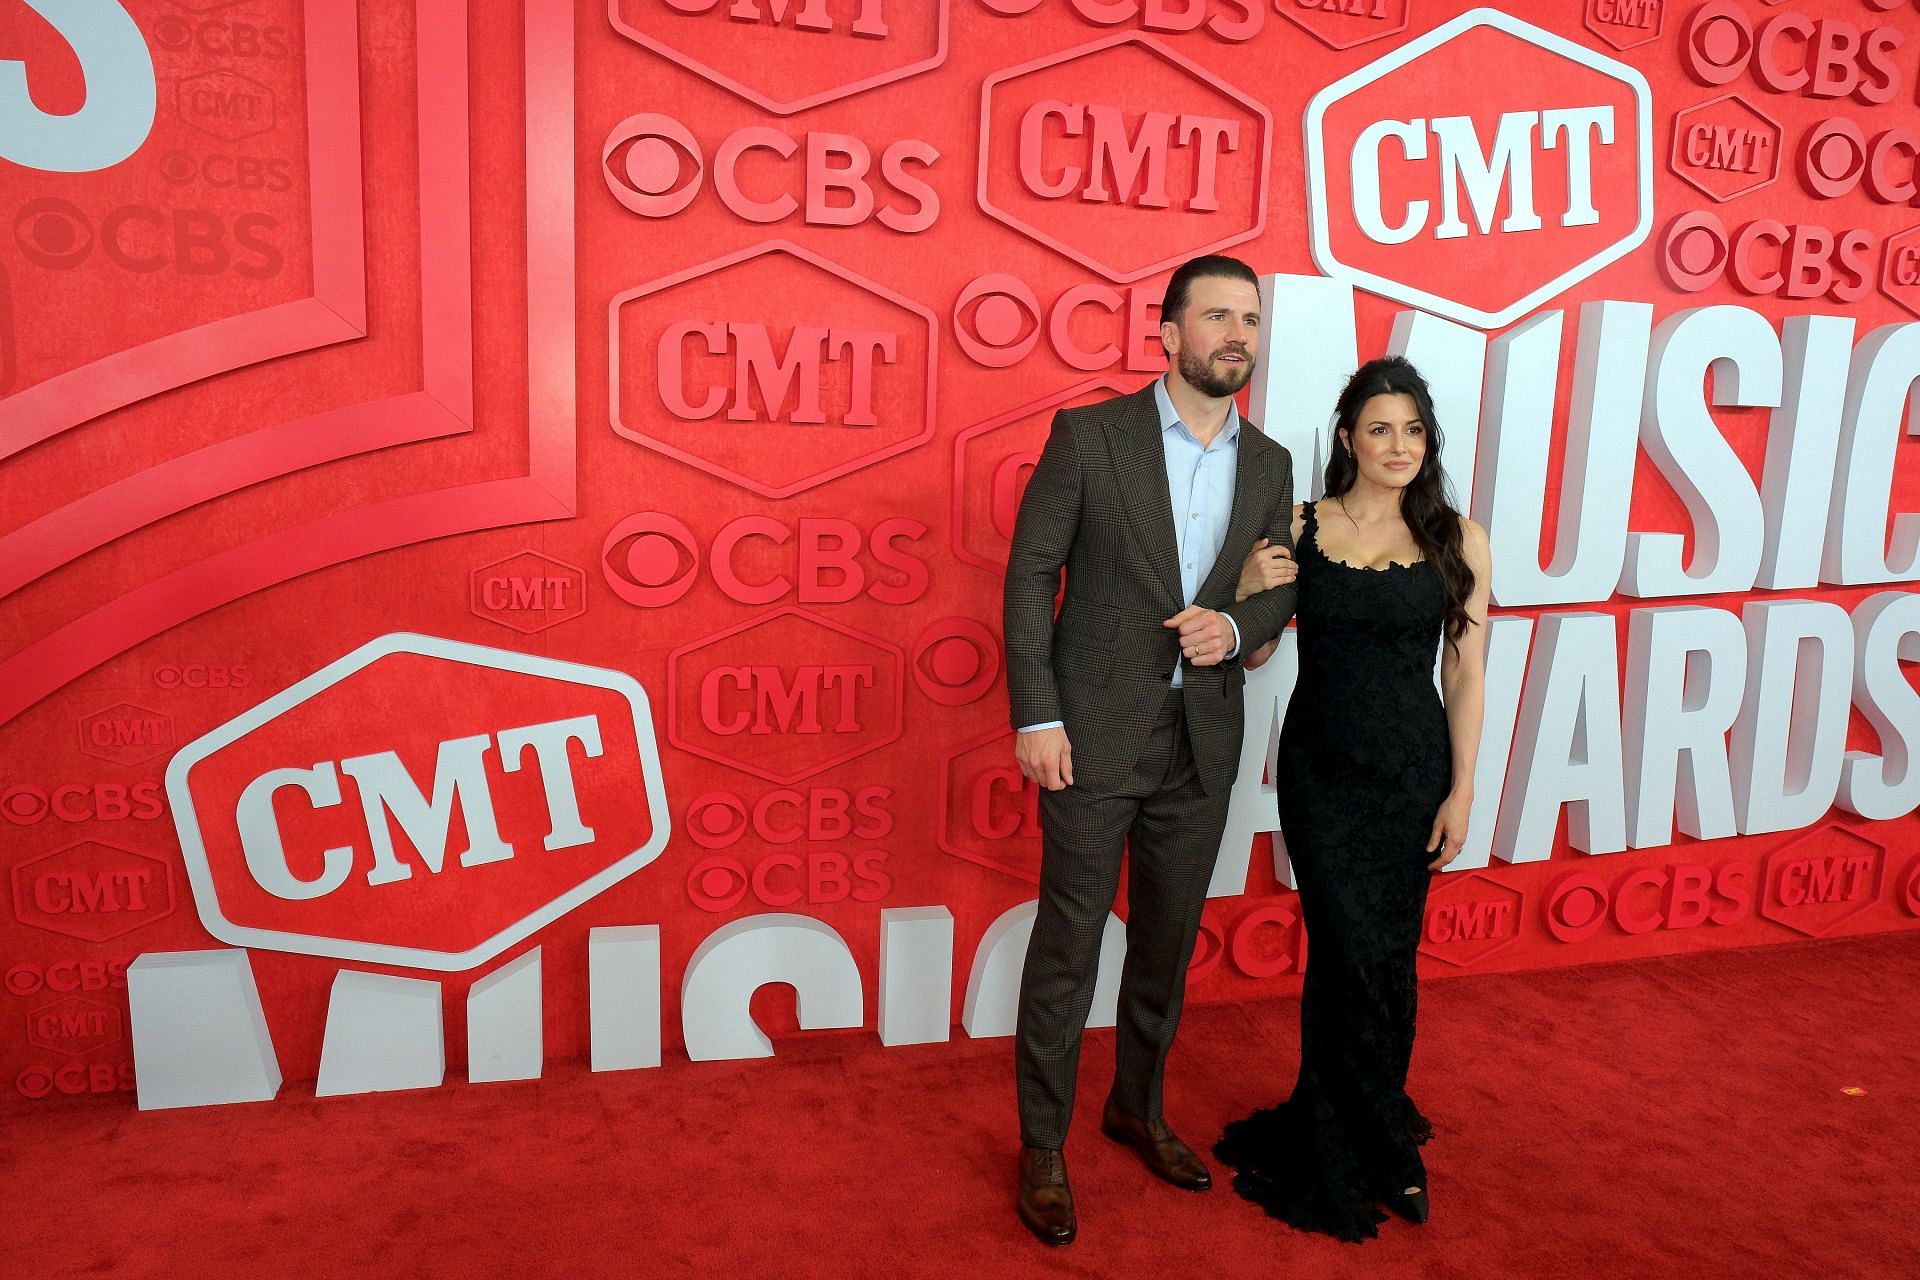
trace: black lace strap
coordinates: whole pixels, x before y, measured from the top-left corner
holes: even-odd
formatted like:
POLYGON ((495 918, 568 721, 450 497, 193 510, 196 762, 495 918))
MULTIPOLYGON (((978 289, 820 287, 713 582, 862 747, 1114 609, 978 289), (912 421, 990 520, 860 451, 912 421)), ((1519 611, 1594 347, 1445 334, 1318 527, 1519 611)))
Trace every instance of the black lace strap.
POLYGON ((1304 501, 1302 505, 1303 511, 1303 542, 1312 543, 1318 550, 1317 537, 1317 526, 1316 505, 1314 501, 1304 501))

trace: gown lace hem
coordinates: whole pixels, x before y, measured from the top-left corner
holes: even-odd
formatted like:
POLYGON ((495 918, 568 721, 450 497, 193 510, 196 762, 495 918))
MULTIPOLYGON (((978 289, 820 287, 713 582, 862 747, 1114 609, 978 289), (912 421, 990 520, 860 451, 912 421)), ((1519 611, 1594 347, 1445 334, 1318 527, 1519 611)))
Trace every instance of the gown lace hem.
MULTIPOLYGON (((1368 1178, 1333 1108, 1323 1099, 1302 1097, 1297 1089, 1295 1097, 1230 1124, 1212 1150, 1218 1160, 1236 1170, 1232 1183, 1235 1192, 1273 1217, 1301 1230, 1325 1234, 1355 1244, 1378 1236, 1378 1225, 1388 1216, 1375 1206, 1379 1199, 1416 1183, 1399 1178, 1368 1178)), ((1409 1100, 1392 1126, 1402 1142, 1420 1146, 1432 1139, 1432 1126, 1409 1100)))

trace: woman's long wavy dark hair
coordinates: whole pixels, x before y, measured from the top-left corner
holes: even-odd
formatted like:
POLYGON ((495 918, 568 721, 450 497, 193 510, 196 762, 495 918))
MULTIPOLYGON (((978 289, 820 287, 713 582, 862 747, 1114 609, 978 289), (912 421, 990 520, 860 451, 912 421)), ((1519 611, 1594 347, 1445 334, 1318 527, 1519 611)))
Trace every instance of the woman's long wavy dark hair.
POLYGON ((1389 356, 1365 362, 1347 382, 1336 404, 1332 447, 1324 476, 1326 498, 1337 498, 1351 490, 1358 476, 1357 462, 1338 434, 1344 427, 1351 442, 1362 408, 1376 395, 1406 394, 1426 429, 1426 450, 1420 469, 1401 493, 1401 515, 1422 554, 1440 578, 1445 600, 1444 633, 1450 641, 1458 641, 1471 623, 1466 606, 1476 584, 1462 549, 1461 517, 1452 504, 1441 466, 1442 435, 1426 381, 1409 361, 1400 356, 1389 356))

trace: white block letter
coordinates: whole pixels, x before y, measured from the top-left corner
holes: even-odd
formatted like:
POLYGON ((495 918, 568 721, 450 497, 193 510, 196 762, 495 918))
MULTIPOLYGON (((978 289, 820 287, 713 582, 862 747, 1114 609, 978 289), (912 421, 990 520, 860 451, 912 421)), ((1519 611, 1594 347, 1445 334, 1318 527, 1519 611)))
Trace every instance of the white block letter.
POLYGON ((81 68, 87 91, 82 107, 71 114, 57 115, 42 111, 31 98, 25 64, 17 59, 0 59, 0 158, 28 168, 65 173, 81 173, 109 168, 131 157, 149 137, 157 109, 157 77, 145 38, 123 4, 89 0, 25 0, 28 5, 66 40, 81 68))
POLYGON ((1320 496, 1331 437, 1331 415, 1340 391, 1358 363, 1353 286, 1321 276, 1271 275, 1262 278, 1263 308, 1256 369, 1251 386, 1251 413, 1266 434, 1290 450, 1295 501, 1309 500, 1320 496))
MULTIPOLYGON (((1230 897, 1245 894, 1255 834, 1279 831, 1276 791, 1271 778, 1277 762, 1278 737, 1297 676, 1297 633, 1291 628, 1283 632, 1276 649, 1265 664, 1248 672, 1244 693, 1243 736, 1236 779, 1230 793, 1227 821, 1208 890, 1208 897, 1230 897)), ((1273 843, 1276 879, 1289 887, 1295 887, 1281 839, 1273 843)))
POLYGON ((658 1067, 661 1063, 660 934, 658 925, 599 926, 589 930, 588 947, 590 998, 590 1068, 595 1071, 658 1067))
MULTIPOLYGON (((989 926, 976 950, 963 1006, 962 1027, 971 1038, 988 1038, 1015 1034, 1019 984, 1038 903, 1030 900, 1008 909, 989 926)), ((1104 927, 1093 999, 1086 1026, 1098 1028, 1116 1025, 1119 982, 1126 948, 1124 924, 1110 912, 1104 927)))
POLYGON ((1495 854, 1508 862, 1531 862, 1549 858, 1562 806, 1568 807, 1568 836, 1571 847, 1595 855, 1625 850, 1625 806, 1615 619, 1595 612, 1543 616, 1519 717, 1507 787, 1509 795, 1495 838, 1495 854))
POLYGON ((444 1082, 445 1050, 440 983, 341 969, 332 986, 315 1095, 324 1096, 435 1087, 444 1082))
POLYGON ((1854 701, 1880 738, 1881 756, 1862 751, 1847 751, 1837 802, 1846 810, 1877 821, 1901 818, 1920 806, 1920 768, 1915 768, 1914 747, 1920 740, 1920 700, 1900 663, 1920 662, 1920 594, 1887 590, 1857 605, 1851 619, 1855 634, 1854 701))
POLYGON ((587 758, 601 757, 603 750, 598 718, 592 715, 501 731, 498 736, 503 771, 510 774, 521 770, 526 749, 532 747, 540 770, 551 828, 544 840, 544 848, 550 852, 592 842, 595 832, 581 822, 568 745, 572 741, 579 741, 587 758))
POLYGON ((283 1081, 246 951, 237 949, 141 954, 126 970, 138 1103, 140 1110, 271 1100, 283 1081))
POLYGON ((1893 518, 1890 550, 1888 524, 1892 481, 1903 415, 1909 415, 1907 434, 1920 433, 1920 322, 1885 325, 1873 331, 1856 349, 1850 374, 1822 575, 1827 584, 1848 585, 1920 579, 1920 519, 1909 512, 1893 518))
POLYGON ((287 900, 305 900, 320 897, 342 886, 351 870, 353 851, 349 845, 324 850, 320 875, 308 881, 297 878, 290 868, 274 807, 274 796, 280 789, 295 788, 304 792, 314 808, 332 807, 342 802, 337 775, 331 763, 322 762, 309 769, 283 768, 268 771, 247 784, 236 805, 236 819, 244 857, 252 877, 266 892, 287 900))
POLYGON ((1721 839, 1736 833, 1725 735, 1740 712, 1745 683, 1746 637, 1739 618, 1724 610, 1690 606, 1638 609, 1630 617, 1625 713, 1626 789, 1632 848, 1646 848, 1671 844, 1677 804, 1680 830, 1697 839, 1721 839))
POLYGON ((1533 619, 1522 616, 1490 617, 1485 677, 1483 724, 1474 778, 1474 802, 1470 811, 1468 835, 1459 855, 1444 869, 1449 872, 1488 866, 1512 754, 1518 712, 1534 626, 1533 619))
POLYGON ((467 1010, 468 1078, 471 1083, 531 1079, 541 1076, 544 1058, 541 948, 537 947, 476 981, 469 989, 467 1010))
POLYGON ((1409 121, 1381 120, 1367 126, 1357 136, 1350 158, 1352 208, 1356 224, 1369 239, 1380 244, 1399 244, 1413 239, 1426 225, 1429 205, 1425 200, 1408 201, 1403 221, 1396 225, 1387 224, 1381 207, 1380 150, 1387 137, 1397 139, 1407 160, 1423 160, 1427 154, 1424 120, 1409 121))
POLYGON ((1835 800, 1842 770, 1850 708, 1854 634, 1848 615, 1838 604, 1793 600, 1747 604, 1742 613, 1748 640, 1748 671, 1743 713, 1734 724, 1730 742, 1739 832, 1749 835, 1802 828, 1820 819, 1835 800))
POLYGON ((785 983, 795 988, 797 1021, 802 1029, 857 1028, 863 1024, 863 987, 859 970, 844 939, 831 926, 806 916, 772 913, 735 920, 711 934, 695 952, 684 974, 682 996, 683 1035, 689 1057, 696 1061, 773 1057, 773 1043, 752 1021, 748 1003, 755 990, 768 983, 785 983))
POLYGON ((881 914, 878 1027, 881 1043, 888 1046, 944 1042, 950 1037, 954 917, 945 907, 886 908, 881 914))
POLYGON ((1708 594, 1750 591, 1757 580, 1765 539, 1765 519, 1755 482, 1716 425, 1702 398, 1702 379, 1712 369, 1712 401, 1719 405, 1772 406, 1780 404, 1783 374, 1781 346, 1769 322, 1755 311, 1738 306, 1711 306, 1682 311, 1664 321, 1655 333, 1643 420, 1642 445, 1687 507, 1695 533, 1692 563, 1682 566, 1683 536, 1670 533, 1631 534, 1620 592, 1641 597, 1708 594))
POLYGON ((1785 387, 1783 402, 1769 424, 1762 487, 1767 536, 1757 585, 1774 590, 1808 588, 1817 585, 1835 480, 1835 472, 1855 324, 1853 318, 1813 315, 1787 318, 1783 332, 1785 387))
POLYGON ((1596 302, 1582 306, 1559 516, 1551 564, 1543 570, 1539 562, 1559 360, 1562 312, 1544 312, 1493 341, 1489 358, 1480 471, 1474 490, 1475 517, 1489 532, 1495 600, 1506 606, 1602 601, 1612 596, 1626 551, 1641 388, 1651 321, 1651 307, 1636 303, 1596 302))
POLYGON ((380 885, 410 878, 413 868, 397 858, 386 817, 389 811, 430 872, 438 873, 443 867, 454 801, 458 795, 469 835, 469 847, 458 856, 461 867, 511 859, 514 850, 499 835, 483 760, 492 738, 483 734, 442 742, 438 748, 430 803, 392 750, 341 761, 340 768, 358 784, 375 863, 367 875, 367 884, 380 885))

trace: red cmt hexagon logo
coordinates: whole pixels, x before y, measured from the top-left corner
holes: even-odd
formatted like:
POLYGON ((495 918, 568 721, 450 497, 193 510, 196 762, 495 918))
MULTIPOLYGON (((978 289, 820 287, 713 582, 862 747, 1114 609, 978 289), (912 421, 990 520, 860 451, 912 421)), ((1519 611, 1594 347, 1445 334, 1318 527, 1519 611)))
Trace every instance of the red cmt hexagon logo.
POLYGON ((196 907, 209 934, 234 945, 445 971, 478 967, 652 862, 668 843, 670 820, 646 691, 621 672, 426 636, 397 634, 377 638, 183 748, 168 766, 166 786, 196 907))
POLYGON ((1333 49, 1342 50, 1401 32, 1408 24, 1411 0, 1275 0, 1276 11, 1333 49))
POLYGON ((171 715, 124 702, 83 717, 79 723, 80 748, 84 753, 96 758, 123 765, 138 764, 167 752, 174 745, 174 724, 171 715))
POLYGON ((918 0, 910 4, 868 0, 682 0, 611 0, 608 19, 619 34, 774 114, 787 115, 901 80, 940 66, 947 56, 950 0, 918 0))
POLYGON ((612 299, 611 420, 615 433, 766 497, 784 498, 905 452, 934 437, 937 321, 932 310, 789 242, 773 241, 619 294, 612 299))
POLYGON ((15 917, 23 924, 90 942, 105 942, 171 915, 175 908, 171 865, 157 857, 108 842, 88 839, 76 842, 16 865, 11 873, 15 917))
POLYGON ((275 98, 271 88, 232 71, 220 70, 180 80, 176 87, 176 105, 179 116, 186 123, 216 138, 230 142, 252 137, 271 131, 275 125, 275 98))
POLYGON ((1889 298, 1916 316, 1920 316, 1920 225, 1895 234, 1886 240, 1881 275, 1881 287, 1889 298))
POLYGON ((123 1019, 117 1008, 78 996, 67 996, 31 1012, 27 1017, 27 1041, 36 1047, 78 1058, 120 1041, 123 1035, 123 1019))
POLYGON ((1916 857, 1909 865, 1902 879, 1901 898, 1902 904, 1910 915, 1920 917, 1920 857, 1916 857))
POLYGON ((1039 881, 1041 846, 1037 785, 1023 777, 1014 761, 1014 731, 1001 728, 960 746, 945 757, 940 774, 938 847, 955 857, 1036 885, 1039 881))
POLYGON ((1769 854, 1765 863, 1765 884, 1760 910, 1767 918, 1812 937, 1823 936, 1879 899, 1885 876, 1886 846, 1857 831, 1834 823, 1803 834, 1769 854))
POLYGON ((1617 50, 1624 51, 1659 39, 1663 27, 1667 0, 1587 0, 1583 16, 1584 24, 1588 30, 1617 50))
POLYGON ((1781 129, 1777 122, 1738 94, 1728 94, 1682 110, 1674 116, 1669 166, 1673 173, 1714 200, 1724 202, 1769 185, 1779 177, 1781 129))
POLYGON ((796 606, 779 608, 673 651, 669 656, 668 723, 674 746, 778 784, 791 784, 897 741, 902 731, 904 652, 897 646, 796 606))
POLYGON ((961 560, 996 574, 1005 569, 1020 501, 1046 441, 1055 411, 1097 402, 1137 388, 1111 376, 1097 376, 969 427, 958 434, 954 444, 952 516, 949 532, 955 554, 961 560))
POLYGON ((584 614, 586 610, 586 577, 583 569, 539 552, 525 550, 474 570, 470 577, 470 609, 475 615, 525 634, 534 634, 584 614))
POLYGON ((1429 893, 1418 952, 1459 968, 1475 965, 1519 940, 1524 896, 1520 890, 1479 872, 1444 881, 1429 893))
POLYGON ((1502 327, 1631 252, 1648 237, 1653 215, 1651 94, 1645 76, 1630 66, 1495 10, 1480 8, 1465 13, 1321 90, 1308 105, 1305 122, 1312 255, 1321 272, 1398 302, 1482 328, 1502 327))
POLYGON ((984 213, 1115 282, 1131 282, 1195 256, 1253 239, 1264 230, 1272 116, 1263 104, 1148 36, 1123 33, 988 76, 982 89, 978 199, 984 213))

